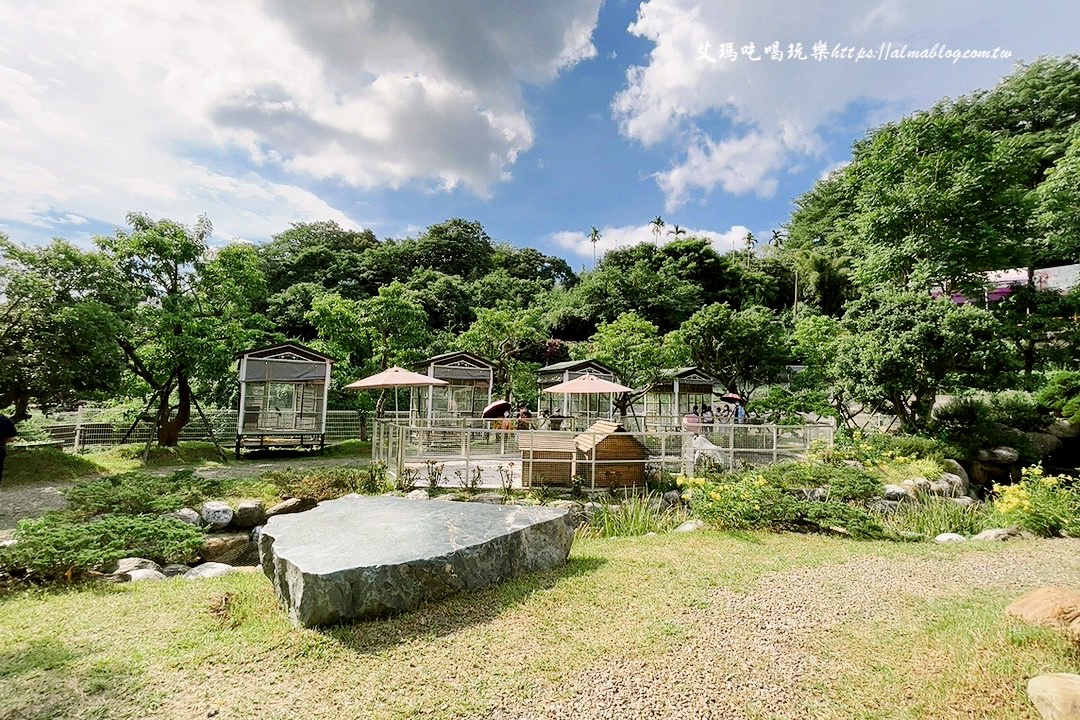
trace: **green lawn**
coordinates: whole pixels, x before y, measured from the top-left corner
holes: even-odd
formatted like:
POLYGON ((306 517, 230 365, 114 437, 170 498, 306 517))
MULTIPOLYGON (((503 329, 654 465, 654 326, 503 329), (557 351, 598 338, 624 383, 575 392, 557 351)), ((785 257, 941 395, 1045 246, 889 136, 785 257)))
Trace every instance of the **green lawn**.
MULTIPOLYGON (((488 591, 463 595, 393 619, 317 631, 292 628, 277 605, 269 583, 260 573, 236 574, 212 581, 181 581, 17 592, 0 600, 0 718, 332 718, 483 717, 502 699, 557 698, 572 677, 609 659, 628 658, 660 663, 699 630, 692 620, 716 587, 748 592, 765 573, 840 563, 859 558, 956 559, 973 552, 1001 552, 1001 546, 958 547, 860 542, 817 536, 702 533, 622 539, 578 539, 566 568, 519 579, 488 591)), ((1021 627, 1000 615, 1008 596, 970 595, 898 604, 892 623, 849 622, 821 639, 819 655, 835 658, 833 682, 806 690, 819 698, 821 718, 1028 717, 1017 689, 1033 667, 1077 667, 1076 655, 1050 633, 1021 627)))

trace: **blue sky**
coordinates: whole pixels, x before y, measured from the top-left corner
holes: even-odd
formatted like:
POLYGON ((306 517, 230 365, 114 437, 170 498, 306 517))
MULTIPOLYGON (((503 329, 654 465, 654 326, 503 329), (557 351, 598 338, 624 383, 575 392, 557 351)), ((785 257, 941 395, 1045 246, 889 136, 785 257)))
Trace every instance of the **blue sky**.
POLYGON ((38 3, 0 0, 0 231, 21 243, 39 243, 57 235, 85 244, 94 233, 110 233, 131 209, 186 222, 205 212, 215 224, 217 242, 265 240, 294 221, 328 220, 371 229, 381 238, 416 235, 429 225, 455 216, 482 221, 492 238, 566 257, 576 269, 591 263, 590 227, 596 225, 604 237, 598 249, 654 240, 648 222, 658 214, 727 250, 750 230, 762 240, 789 218, 793 199, 848 158, 851 142, 877 126, 941 99, 990 87, 1019 61, 1078 51, 1080 6, 1070 0, 1019 3, 994 0, 732 1, 629 0, 405 0, 297 2, 266 0, 144 2, 60 0, 38 3), (895 50, 994 51, 998 58, 855 58, 859 51, 878 53, 887 42, 895 50), (813 58, 818 41, 849 56, 813 58), (792 57, 788 47, 801 42, 805 60, 792 57), (776 42, 782 59, 773 59, 765 49, 776 42))

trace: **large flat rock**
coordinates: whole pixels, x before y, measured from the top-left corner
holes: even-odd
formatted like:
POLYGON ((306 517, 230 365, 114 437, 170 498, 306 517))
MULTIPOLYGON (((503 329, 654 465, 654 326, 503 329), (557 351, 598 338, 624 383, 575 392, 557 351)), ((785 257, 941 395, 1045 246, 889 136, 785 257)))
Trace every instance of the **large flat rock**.
POLYGON ((474 503, 349 495, 302 513, 270 517, 259 537, 261 565, 295 624, 312 627, 387 615, 415 608, 419 604, 463 590, 486 587, 518 574, 560 566, 566 561, 573 539, 573 526, 568 512, 561 508, 502 506, 474 503))

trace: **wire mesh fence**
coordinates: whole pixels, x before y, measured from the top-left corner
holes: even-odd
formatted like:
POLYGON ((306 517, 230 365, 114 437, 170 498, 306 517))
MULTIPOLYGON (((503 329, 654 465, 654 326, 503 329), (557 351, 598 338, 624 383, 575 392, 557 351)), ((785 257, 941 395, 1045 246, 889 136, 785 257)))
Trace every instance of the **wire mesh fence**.
POLYGON ((515 487, 546 486, 579 486, 590 489, 642 486, 659 479, 664 473, 689 475, 707 469, 735 470, 805 458, 815 444, 832 445, 835 433, 832 425, 729 424, 696 431, 629 431, 591 428, 584 431, 523 428, 508 429, 497 421, 485 428, 420 426, 385 419, 374 424, 372 454, 375 461, 384 463, 392 476, 413 475, 419 483, 488 487, 510 484, 515 487))
MULTIPOLYGON (((48 439, 62 444, 64 448, 78 452, 106 448, 125 443, 146 443, 154 429, 154 418, 147 416, 137 417, 114 408, 84 406, 77 411, 55 413, 34 425, 48 439)), ((226 409, 206 409, 203 416, 195 413, 181 431, 179 437, 180 441, 209 441, 213 439, 230 446, 236 437, 237 411, 226 409)), ((369 436, 369 432, 361 433, 364 423, 370 429, 370 421, 356 411, 327 411, 325 439, 327 443, 339 442, 369 436)))

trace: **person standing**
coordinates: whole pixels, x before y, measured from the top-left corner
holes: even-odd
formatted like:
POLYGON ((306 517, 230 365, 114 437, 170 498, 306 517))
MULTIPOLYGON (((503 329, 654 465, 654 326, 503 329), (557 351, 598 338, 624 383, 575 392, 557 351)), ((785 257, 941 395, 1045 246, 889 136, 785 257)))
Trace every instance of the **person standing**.
POLYGON ((0 484, 2 484, 4 464, 7 450, 7 445, 13 441, 17 435, 17 431, 13 422, 6 416, 0 414, 0 484))

